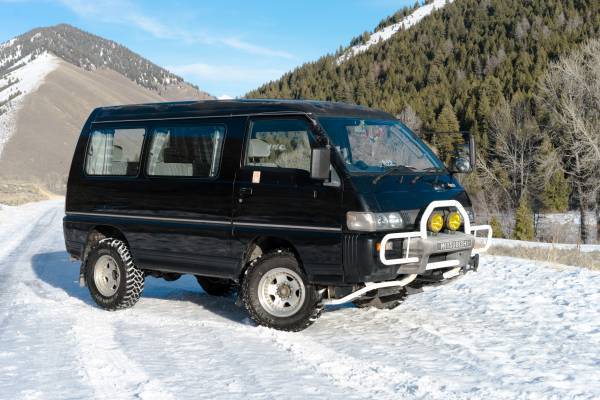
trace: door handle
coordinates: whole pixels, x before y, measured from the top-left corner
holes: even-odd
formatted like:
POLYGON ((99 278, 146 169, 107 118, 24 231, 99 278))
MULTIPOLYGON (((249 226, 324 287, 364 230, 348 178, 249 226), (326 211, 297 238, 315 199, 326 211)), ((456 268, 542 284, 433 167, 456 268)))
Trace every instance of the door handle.
POLYGON ((251 197, 252 193, 252 187, 242 187, 239 189, 238 196, 239 196, 238 199, 239 203, 242 203, 244 199, 251 197))

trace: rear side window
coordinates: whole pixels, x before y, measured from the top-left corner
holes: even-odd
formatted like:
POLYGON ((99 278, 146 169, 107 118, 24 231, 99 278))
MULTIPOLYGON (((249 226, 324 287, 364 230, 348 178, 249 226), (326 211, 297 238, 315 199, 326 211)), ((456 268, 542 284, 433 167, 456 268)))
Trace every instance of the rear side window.
POLYGON ((140 156, 145 133, 145 130, 141 128, 133 129, 105 129, 95 130, 91 133, 86 160, 86 174, 91 175, 132 176, 138 175, 140 160, 140 156))
POLYGON ((147 171, 148 175, 154 176, 203 177, 213 177, 217 175, 220 162, 222 145, 225 133, 225 125, 198 125, 194 126, 160 127, 154 130, 150 147, 147 171))
POLYGON ((271 120, 257 120, 252 122, 250 135, 246 151, 245 165, 281 168, 290 168, 310 171, 311 156, 310 135, 310 130, 306 121, 299 119, 275 119, 271 120))

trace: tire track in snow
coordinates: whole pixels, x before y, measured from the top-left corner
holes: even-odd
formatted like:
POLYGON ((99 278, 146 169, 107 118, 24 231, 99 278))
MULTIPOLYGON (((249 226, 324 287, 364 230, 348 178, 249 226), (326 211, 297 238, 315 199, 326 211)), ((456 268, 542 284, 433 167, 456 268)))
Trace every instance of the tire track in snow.
POLYGON ((156 379, 150 379, 144 370, 129 358, 119 345, 115 339, 116 331, 114 326, 115 318, 101 318, 97 315, 106 311, 96 309, 91 312, 82 312, 76 320, 72 330, 77 340, 79 359, 88 382, 92 385, 96 399, 104 399, 111 400, 119 398, 162 399, 170 399, 174 398, 163 386, 161 382, 156 379))
MULTIPOLYGON (((15 296, 19 284, 24 278, 22 270, 15 274, 15 266, 31 253, 30 249, 33 248, 35 240, 40 238, 39 232, 50 227, 58 212, 55 208, 45 208, 39 213, 34 213, 28 221, 28 229, 9 230, 2 238, 5 243, 10 237, 10 242, 8 246, 4 248, 3 255, 0 259, 0 309, 8 310, 14 301, 15 296)), ((8 312, 0 318, 0 328, 4 325, 5 319, 8 315, 8 312)))
MULTIPOLYGON (((108 319, 98 318, 98 313, 106 313, 97 309, 90 309, 89 305, 73 298, 61 299, 62 295, 56 296, 47 284, 32 285, 38 280, 27 282, 22 281, 28 275, 21 271, 17 276, 8 265, 9 272, 4 267, 4 272, 10 274, 12 278, 6 281, 10 286, 7 292, 30 290, 34 296, 41 300, 39 306, 49 305, 54 312, 58 308, 64 310, 68 316, 72 311, 75 316, 71 332, 75 337, 78 349, 78 359, 82 370, 94 391, 94 398, 113 400, 125 396, 146 399, 169 399, 173 398, 157 380, 149 379, 144 370, 130 360, 120 348, 115 340, 114 318, 108 319)), ((40 249, 47 247, 50 243, 52 248, 62 248, 62 237, 56 234, 55 226, 60 226, 62 217, 60 209, 55 206, 42 209, 41 214, 35 213, 31 218, 35 223, 19 241, 20 244, 16 247, 1 261, 5 264, 9 261, 13 266, 19 263, 32 263, 28 259, 40 253, 40 249)))
POLYGON ((416 377, 409 373, 381 363, 360 359, 338 352, 311 339, 304 334, 279 332, 271 329, 260 327, 256 330, 261 330, 270 337, 273 343, 289 352, 295 358, 313 367, 317 373, 327 376, 336 384, 360 393, 364 397, 393 400, 406 398, 435 399, 460 399, 465 398, 445 389, 437 383, 426 377, 416 377))
MULTIPOLYGON (((153 310, 152 317, 138 313, 121 319, 124 323, 139 327, 144 326, 165 332, 164 337, 168 337, 170 331, 200 333, 203 338, 202 345, 210 344, 211 350, 207 353, 193 349, 185 336, 176 336, 178 349, 172 352, 181 351, 185 354, 194 354, 201 360, 209 362, 208 369, 221 366, 220 372, 208 372, 211 381, 206 383, 206 391, 199 398, 221 399, 256 397, 262 399, 304 399, 308 397, 331 398, 362 399, 362 396, 347 392, 347 388, 321 374, 317 374, 310 364, 299 363, 297 357, 290 357, 290 353, 281 347, 273 344, 270 334, 265 334, 265 329, 251 324, 209 319, 196 319, 186 315, 157 313, 153 310), (296 389, 292 389, 284 370, 293 374, 296 389), (283 373, 274 375, 273 368, 283 373)), ((174 370, 178 370, 185 374, 190 366, 176 357, 171 358, 169 352, 165 357, 174 370)), ((205 364, 193 367, 202 370, 197 374, 203 376, 205 364)))

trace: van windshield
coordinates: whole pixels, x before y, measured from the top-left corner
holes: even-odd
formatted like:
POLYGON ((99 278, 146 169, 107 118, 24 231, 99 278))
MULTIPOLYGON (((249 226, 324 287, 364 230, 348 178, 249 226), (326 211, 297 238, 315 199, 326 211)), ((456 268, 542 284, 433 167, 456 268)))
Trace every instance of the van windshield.
POLYGON ((444 166, 428 147, 408 128, 397 120, 372 120, 356 118, 320 117, 320 122, 328 135, 332 143, 343 159, 350 173, 380 173, 392 168, 400 170, 404 168, 408 171, 415 172, 442 171, 444 166))

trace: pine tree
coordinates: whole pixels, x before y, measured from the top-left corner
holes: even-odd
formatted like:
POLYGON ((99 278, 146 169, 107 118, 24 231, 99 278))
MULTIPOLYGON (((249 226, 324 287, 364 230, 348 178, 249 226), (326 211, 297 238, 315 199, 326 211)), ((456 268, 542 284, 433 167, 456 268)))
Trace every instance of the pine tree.
POLYGON ((528 201, 527 196, 523 193, 519 202, 519 206, 516 212, 515 221, 515 227, 513 233, 513 238, 519 240, 529 241, 533 240, 535 236, 534 227, 534 217, 528 201))
POLYGON ((458 120, 450 103, 446 101, 434 125, 434 131, 441 134, 435 136, 434 144, 438 149, 440 158, 448 164, 450 161, 452 156, 454 145, 455 135, 451 134, 451 132, 459 132, 459 125, 458 120))
POLYGON ((564 212, 568 209, 569 199, 571 189, 568 181, 561 170, 556 170, 545 185, 541 194, 540 199, 542 203, 543 210, 546 212, 564 212))
POLYGON ((492 216, 491 220, 490 221, 490 225, 492 229, 494 238, 505 238, 505 234, 504 233, 501 225, 499 221, 496 216, 492 216))
POLYGON ((563 212, 568 209, 569 197, 571 192, 569 182, 565 177, 561 165, 560 157, 559 157, 549 138, 545 138, 536 157, 536 161, 538 165, 538 169, 537 173, 538 177, 543 183, 541 190, 538 194, 538 199, 541 204, 541 209, 545 212, 563 212))

